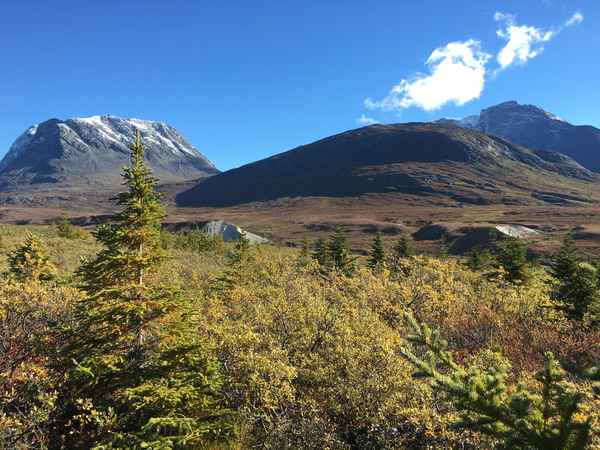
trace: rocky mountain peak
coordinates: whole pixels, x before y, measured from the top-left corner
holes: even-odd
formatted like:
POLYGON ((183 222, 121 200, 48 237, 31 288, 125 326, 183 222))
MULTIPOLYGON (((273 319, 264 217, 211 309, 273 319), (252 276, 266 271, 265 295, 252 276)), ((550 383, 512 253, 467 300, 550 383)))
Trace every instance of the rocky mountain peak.
POLYGON ((169 182, 202 178, 219 173, 214 165, 188 142, 176 129, 162 122, 136 119, 127 119, 109 115, 95 116, 63 120, 53 119, 31 126, 16 140, 0 163, 0 184, 4 189, 26 185, 45 183, 56 183, 75 186, 86 184, 118 187, 118 178, 122 167, 129 162, 129 147, 139 129, 146 152, 146 158, 155 175, 162 181, 169 182))
POLYGON ((483 109, 480 114, 462 119, 443 119, 438 122, 451 123, 460 127, 473 129, 497 136, 517 144, 536 150, 564 153, 569 156, 588 169, 596 172, 600 171, 600 130, 591 126, 577 126, 565 121, 556 115, 535 105, 521 104, 513 100, 483 109))
POLYGON ((513 100, 496 105, 482 110, 479 116, 479 121, 485 121, 487 116, 494 114, 499 114, 507 116, 508 119, 515 117, 521 120, 535 121, 536 120, 555 120, 565 122, 554 114, 534 105, 526 104, 520 104, 513 100))

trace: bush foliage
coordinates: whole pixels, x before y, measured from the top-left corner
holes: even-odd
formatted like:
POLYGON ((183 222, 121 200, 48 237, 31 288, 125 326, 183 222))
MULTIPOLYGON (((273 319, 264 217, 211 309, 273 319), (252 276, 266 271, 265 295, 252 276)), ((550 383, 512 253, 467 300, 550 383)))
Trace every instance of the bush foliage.
POLYGON ((166 233, 158 225, 163 212, 152 177, 143 164, 142 147, 135 148, 131 167, 124 173, 127 191, 119 197, 122 210, 113 223, 98 228, 93 236, 74 239, 56 226, 41 228, 1 227, 5 270, 0 285, 0 449, 59 448, 147 448, 151 449, 244 448, 282 449, 529 448, 599 448, 600 416, 599 380, 598 277, 595 266, 581 258, 571 244, 556 255, 549 269, 529 263, 523 243, 511 240, 498 253, 498 263, 488 253, 465 260, 414 255, 406 236, 394 244, 376 236, 367 262, 359 260, 351 253, 342 229, 311 247, 307 241, 300 250, 250 245, 245 239, 232 245, 196 232, 166 233))

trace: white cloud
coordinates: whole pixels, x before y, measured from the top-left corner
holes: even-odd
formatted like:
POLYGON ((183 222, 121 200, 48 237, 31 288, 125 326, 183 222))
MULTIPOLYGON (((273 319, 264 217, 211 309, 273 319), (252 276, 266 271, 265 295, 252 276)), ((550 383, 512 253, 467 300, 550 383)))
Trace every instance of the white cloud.
POLYGON ((517 25, 513 15, 497 12, 494 16, 495 21, 504 22, 504 28, 497 30, 497 35, 501 38, 507 41, 506 45, 501 49, 497 56, 497 61, 501 69, 506 68, 516 63, 523 64, 528 60, 534 58, 544 50, 543 43, 550 41, 557 33, 557 31, 545 31, 532 26, 521 25, 517 25))
POLYGON ((363 113, 357 120, 356 118, 356 122, 358 125, 365 126, 377 124, 380 122, 370 117, 368 117, 363 113))
MULTIPOLYGON (((430 74, 417 73, 412 79, 403 79, 391 89, 387 96, 380 100, 365 99, 364 106, 369 109, 379 109, 385 111, 397 111, 414 106, 430 112, 450 103, 460 106, 472 100, 479 98, 483 90, 488 73, 487 66, 491 56, 482 50, 479 41, 471 39, 463 42, 451 42, 434 50, 426 61, 430 74)), ((515 15, 499 12, 494 13, 494 21, 501 23, 496 35, 507 42, 495 56, 499 67, 491 72, 492 77, 502 70, 516 64, 524 64, 544 51, 544 45, 566 28, 580 24, 584 19, 582 13, 577 11, 561 25, 546 30, 526 25, 517 25, 515 15)), ((360 124, 367 124, 370 119, 364 115, 356 121, 360 124)))
POLYGON ((416 106, 428 111, 433 111, 448 103, 453 103, 459 106, 479 97, 484 87, 486 70, 486 64, 491 56, 481 50, 479 41, 469 40, 464 42, 452 42, 443 47, 435 49, 426 61, 430 74, 417 74, 411 81, 404 79, 394 86, 386 97, 379 101, 375 101, 369 98, 365 100, 365 106, 369 109, 378 109, 389 111, 416 106))
POLYGON ((584 16, 580 13, 582 12, 577 11, 565 22, 565 26, 568 27, 582 23, 584 19, 584 16))

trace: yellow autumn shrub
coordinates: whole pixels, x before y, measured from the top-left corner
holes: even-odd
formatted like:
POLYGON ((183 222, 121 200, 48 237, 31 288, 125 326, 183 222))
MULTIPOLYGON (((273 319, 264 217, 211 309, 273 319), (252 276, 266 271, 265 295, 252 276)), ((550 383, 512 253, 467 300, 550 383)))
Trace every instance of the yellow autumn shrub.
POLYGON ((456 434, 447 429, 448 418, 432 408, 433 394, 426 386, 411 378, 411 367, 398 355, 403 336, 387 319, 399 305, 393 301, 400 285, 361 269, 353 278, 333 274, 325 280, 314 267, 298 268, 292 257, 259 251, 242 269, 245 275, 237 285, 213 289, 209 283, 199 303, 204 321, 201 332, 217 347, 225 376, 229 381, 226 392, 232 407, 238 408, 243 446, 263 446, 267 448, 403 448, 425 444, 434 447, 471 442, 470 434, 456 434))
MULTIPOLYGON (((224 381, 221 394, 225 405, 234 412, 237 434, 227 448, 302 448, 327 449, 376 448, 494 448, 495 442, 476 433, 451 428, 458 415, 445 395, 412 377, 413 367, 399 354, 408 333, 403 317, 410 310, 418 320, 440 331, 458 363, 476 363, 484 367, 506 360, 512 367, 512 378, 535 386, 533 374, 543 366, 544 352, 551 351, 572 371, 567 377, 586 399, 581 414, 598 426, 599 399, 593 396, 590 383, 577 376, 577 368, 595 366, 600 360, 600 332, 579 327, 554 307, 550 295, 552 283, 543 269, 533 269, 526 283, 510 283, 499 273, 472 272, 457 260, 422 257, 404 258, 395 273, 358 268, 351 277, 325 272, 298 256, 294 250, 269 246, 253 247, 242 260, 232 264, 233 245, 225 244, 217 251, 182 247, 173 249, 172 256, 149 282, 175 284, 184 292, 186 309, 172 313, 183 321, 190 313, 198 323, 198 335, 207 350, 215 354, 224 381)), ((70 306, 80 295, 71 274, 79 255, 92 255, 98 244, 84 239, 63 240, 50 229, 35 229, 49 249, 50 260, 59 267, 60 284, 0 280, 0 449, 44 446, 48 416, 55 410, 54 394, 61 377, 50 379, 48 368, 63 324, 71 319, 70 306)), ((25 236, 27 229, 3 226, 7 233, 0 251, 10 253, 25 236)))
POLYGON ((56 325, 62 321, 69 320, 70 305, 79 297, 79 292, 71 287, 46 284, 38 281, 18 282, 11 280, 0 280, 0 449, 15 449, 46 448, 48 437, 46 427, 46 421, 54 406, 55 394, 55 380, 50 379, 46 364, 55 353, 57 342, 56 325))

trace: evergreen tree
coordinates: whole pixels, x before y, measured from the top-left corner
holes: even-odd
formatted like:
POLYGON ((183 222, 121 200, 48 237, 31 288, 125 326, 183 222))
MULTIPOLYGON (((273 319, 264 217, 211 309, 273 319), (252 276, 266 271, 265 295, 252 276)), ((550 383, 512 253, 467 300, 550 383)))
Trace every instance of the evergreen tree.
POLYGON ((215 288, 224 292, 240 284, 248 274, 247 272, 249 268, 247 263, 250 258, 251 252, 250 242, 243 231, 238 241, 236 241, 234 248, 230 255, 226 268, 222 275, 216 280, 215 288))
POLYGON ((385 267, 386 257, 385 251, 382 238, 381 233, 378 232, 373 240, 371 252, 368 262, 368 266, 373 272, 377 272, 385 267))
POLYGON ((591 327, 596 330, 600 325, 600 302, 598 299, 598 295, 596 295, 593 302, 590 302, 587 306, 587 310, 584 319, 585 323, 591 327))
POLYGON ((583 261, 577 250, 571 237, 567 236, 558 252, 551 261, 551 272, 558 282, 558 286, 553 296, 560 306, 572 319, 581 320, 586 316, 586 320, 592 325, 597 323, 600 317, 596 311, 600 311, 600 300, 599 277, 597 267, 583 261))
POLYGON ((85 232, 73 226, 67 217, 63 215, 56 223, 56 231, 58 236, 63 238, 70 239, 74 239, 81 238, 85 236, 85 232))
POLYGON ((447 343, 440 336, 438 332, 416 322, 409 314, 406 321, 415 333, 407 338, 410 342, 427 350, 423 356, 417 356, 410 346, 403 347, 402 353, 417 369, 415 376, 428 379, 436 391, 445 392, 462 416, 457 426, 467 428, 500 440, 506 449, 565 449, 573 450, 586 448, 590 439, 591 419, 581 415, 584 395, 564 380, 564 373, 551 353, 545 354, 545 367, 535 375, 542 387, 539 391, 530 391, 522 385, 509 388, 510 365, 504 361, 484 371, 475 365, 464 367, 455 362, 453 356, 447 349, 447 343))
POLYGON ((477 250, 479 249, 475 249, 469 252, 467 264, 470 269, 474 271, 479 271, 484 270, 489 268, 493 265, 494 261, 494 257, 489 249, 477 250))
POLYGON ((590 317, 592 322, 596 322, 595 312, 600 308, 600 297, 598 269, 589 263, 579 262, 576 266, 571 276, 560 283, 558 301, 561 308, 572 318, 581 321, 589 310, 594 317, 590 317))
POLYGON ((95 233, 96 238, 104 247, 94 259, 83 264, 79 271, 87 297, 76 306, 74 325, 69 331, 56 371, 67 370, 57 404, 61 406, 53 422, 55 448, 88 448, 97 445, 107 448, 195 448, 212 436, 220 435, 226 427, 217 399, 220 382, 216 364, 206 356, 196 337, 191 313, 177 290, 149 282, 149 277, 164 257, 160 244, 160 221, 165 213, 156 189, 156 180, 144 163, 144 151, 138 131, 132 150, 130 167, 125 168, 123 174, 126 191, 118 195, 116 203, 123 208, 112 224, 99 227, 95 233))
POLYGON ((235 242, 234 250, 232 256, 232 260, 237 263, 242 262, 249 252, 250 248, 250 241, 247 237, 245 232, 242 231, 239 239, 235 242))
POLYGON ((390 271, 394 278, 402 274, 407 274, 409 266, 406 260, 407 258, 411 258, 414 254, 409 238, 403 234, 393 246, 389 264, 390 262, 390 271))
POLYGON ((567 283, 577 270, 578 265, 582 261, 572 238, 571 235, 566 235, 559 250, 553 257, 551 263, 551 274, 562 284, 567 283))
POLYGON ((527 259, 527 245, 523 240, 512 237, 507 237, 498 247, 497 260, 499 264, 506 272, 508 281, 520 283, 525 282, 528 280, 530 273, 530 268, 527 259))
POLYGON ((302 242, 300 252, 298 257, 298 261, 301 266, 305 266, 309 264, 312 258, 310 247, 309 243, 307 238, 305 237, 302 242))
POLYGON ((450 251, 448 239, 446 235, 445 235, 441 237, 439 251, 438 255, 440 259, 445 259, 449 257, 450 251))
POLYGON ((403 234, 399 239, 394 246, 393 250, 393 254, 395 258, 408 258, 413 256, 414 254, 409 238, 403 234))
POLYGON ((355 260, 351 255, 349 250, 345 233, 341 226, 337 226, 334 233, 330 237, 327 248, 330 263, 333 269, 349 276, 354 272, 355 266, 354 264, 355 260))
POLYGON ((313 259, 317 261, 323 269, 329 266, 329 258, 327 246, 326 242, 323 238, 319 238, 315 243, 314 248, 312 255, 313 259))
POLYGON ((50 261, 45 247, 40 239, 31 233, 27 233, 25 242, 8 256, 9 275, 20 281, 36 280, 43 281, 47 281, 53 279, 56 274, 56 269, 50 261))

